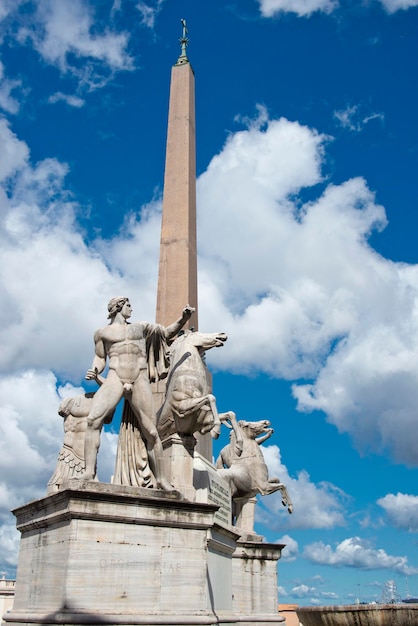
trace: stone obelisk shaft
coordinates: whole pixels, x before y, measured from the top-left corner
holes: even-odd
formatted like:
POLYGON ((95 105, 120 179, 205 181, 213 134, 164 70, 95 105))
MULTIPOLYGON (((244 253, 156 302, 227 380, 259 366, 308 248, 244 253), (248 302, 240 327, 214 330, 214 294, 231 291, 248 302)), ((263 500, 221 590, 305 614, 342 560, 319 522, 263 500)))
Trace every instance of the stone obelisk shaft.
POLYGON ((196 240, 196 163, 195 130, 194 75, 189 61, 180 61, 172 68, 165 170, 158 284, 156 316, 156 321, 166 326, 178 318, 186 303, 196 308, 188 326, 197 329, 197 263, 196 240))
MULTIPOLYGON (((172 67, 169 108, 163 201, 156 317, 156 322, 166 326, 176 320, 187 303, 196 308, 188 324, 189 328, 198 329, 197 258, 196 231, 196 151, 195 128, 195 91, 193 70, 188 60, 186 50, 187 42, 185 22, 183 22, 182 52, 176 64, 172 67)), ((210 435, 202 436, 196 433, 197 449, 206 459, 212 460, 212 441, 210 435)), ((164 401, 165 381, 160 381, 154 388, 154 396, 157 408, 164 401)), ((211 374, 207 371, 208 383, 211 388, 211 374)))

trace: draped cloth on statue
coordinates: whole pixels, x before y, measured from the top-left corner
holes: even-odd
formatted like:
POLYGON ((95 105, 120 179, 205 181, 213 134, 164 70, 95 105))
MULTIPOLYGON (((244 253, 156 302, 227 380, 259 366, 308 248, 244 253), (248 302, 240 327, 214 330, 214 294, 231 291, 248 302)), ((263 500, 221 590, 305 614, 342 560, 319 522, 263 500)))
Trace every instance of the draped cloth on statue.
POLYGON ((151 488, 155 486, 155 480, 149 466, 146 444, 142 438, 137 418, 136 418, 128 401, 125 399, 118 440, 115 469, 115 472, 112 483, 116 484, 151 488))
POLYGON ((146 356, 148 367, 148 374, 150 382, 155 382, 163 379, 167 377, 169 365, 168 345, 166 337, 166 328, 159 324, 152 324, 146 323, 144 326, 144 334, 146 342, 146 356))
MULTIPOLYGON (((116 484, 152 488, 157 485, 149 464, 147 446, 141 434, 140 424, 130 405, 129 400, 125 398, 117 447, 115 470, 112 482, 116 484)), ((165 327, 158 324, 152 324, 144 323, 144 335, 146 343, 146 354, 148 369, 148 376, 151 383, 160 380, 167 376, 169 364, 168 347, 165 327)))

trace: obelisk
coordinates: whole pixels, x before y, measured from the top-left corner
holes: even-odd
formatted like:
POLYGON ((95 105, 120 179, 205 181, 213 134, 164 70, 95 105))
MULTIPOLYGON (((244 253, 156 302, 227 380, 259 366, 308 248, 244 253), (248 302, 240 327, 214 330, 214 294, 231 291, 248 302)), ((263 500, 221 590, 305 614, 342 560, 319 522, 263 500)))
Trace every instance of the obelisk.
POLYGON ((196 308, 188 326, 197 329, 198 318, 197 311, 197 263, 196 240, 196 163, 195 128, 194 73, 187 56, 187 30, 185 20, 182 20, 183 32, 180 40, 181 54, 172 69, 171 78, 164 182, 160 253, 156 316, 156 322, 167 325, 177 318, 187 303, 196 308))
MULTIPOLYGON (((169 108, 165 167, 158 284, 157 293, 156 322, 166 326, 178 317, 186 303, 196 308, 187 326, 198 330, 197 257, 196 230, 196 147, 195 124, 195 96, 194 73, 187 55, 188 42, 186 21, 182 19, 181 53, 171 72, 169 108)), ((206 459, 212 460, 212 441, 210 435, 202 436, 196 433, 197 449, 206 459)), ((156 406, 161 406, 165 393, 165 381, 161 381, 153 386, 156 406)), ((210 373, 207 369, 207 375, 210 386, 212 382, 210 373)))

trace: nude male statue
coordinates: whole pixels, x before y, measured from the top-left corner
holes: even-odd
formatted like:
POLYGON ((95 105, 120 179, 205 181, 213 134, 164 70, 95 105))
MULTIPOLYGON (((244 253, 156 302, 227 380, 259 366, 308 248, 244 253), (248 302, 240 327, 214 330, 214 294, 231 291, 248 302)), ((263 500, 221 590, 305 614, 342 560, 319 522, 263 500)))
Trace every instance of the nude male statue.
MULTIPOLYGON (((82 478, 86 480, 95 480, 97 457, 100 442, 100 434, 106 417, 116 406, 124 395, 136 417, 147 446, 149 462, 159 488, 170 490, 174 489, 165 477, 163 470, 163 453, 162 444, 156 428, 156 417, 147 360, 152 360, 154 365, 158 358, 147 349, 146 339, 155 334, 160 336, 160 342, 168 341, 173 338, 190 318, 195 309, 188 305, 184 308, 181 318, 166 328, 162 326, 143 322, 135 323, 127 322, 133 312, 128 297, 115 297, 108 302, 110 324, 96 331, 94 338, 95 344, 95 355, 91 369, 87 370, 86 379, 94 379, 105 369, 107 358, 109 362, 109 372, 101 387, 95 394, 87 421, 87 428, 85 436, 85 472, 82 478)), ((151 342, 155 344, 155 337, 151 342)))

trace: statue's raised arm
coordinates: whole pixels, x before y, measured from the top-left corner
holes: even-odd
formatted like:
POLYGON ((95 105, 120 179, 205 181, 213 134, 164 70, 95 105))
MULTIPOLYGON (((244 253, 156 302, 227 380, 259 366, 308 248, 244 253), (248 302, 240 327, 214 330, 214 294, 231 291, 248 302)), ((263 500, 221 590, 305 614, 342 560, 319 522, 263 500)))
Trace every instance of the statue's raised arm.
POLYGON ((181 317, 173 323, 166 328, 166 335, 167 339, 171 339, 176 336, 190 318, 196 309, 188 304, 183 309, 181 317))

